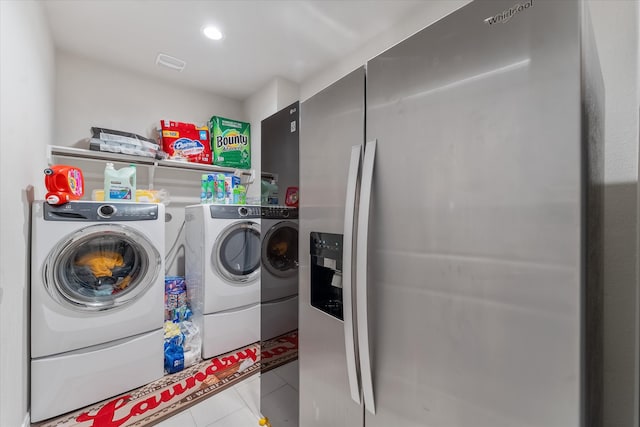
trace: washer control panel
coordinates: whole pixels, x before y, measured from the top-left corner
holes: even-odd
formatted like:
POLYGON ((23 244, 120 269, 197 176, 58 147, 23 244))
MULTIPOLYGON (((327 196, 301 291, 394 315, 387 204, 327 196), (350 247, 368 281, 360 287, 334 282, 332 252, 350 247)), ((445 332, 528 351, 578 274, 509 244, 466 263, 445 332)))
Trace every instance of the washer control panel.
POLYGON ((245 205, 219 205, 211 204, 209 207, 211 218, 227 219, 261 218, 261 206, 245 205))
POLYGON ((158 220, 158 204, 115 202, 95 202, 75 201, 56 206, 43 203, 44 207, 44 219, 50 221, 108 221, 112 222, 129 221, 158 220))

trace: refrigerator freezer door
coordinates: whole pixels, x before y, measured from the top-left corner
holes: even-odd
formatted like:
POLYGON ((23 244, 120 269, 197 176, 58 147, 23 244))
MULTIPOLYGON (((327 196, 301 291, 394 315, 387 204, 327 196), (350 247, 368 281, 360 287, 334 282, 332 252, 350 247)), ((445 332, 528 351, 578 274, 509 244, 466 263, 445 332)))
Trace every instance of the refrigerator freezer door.
POLYGON ((318 426, 361 426, 363 422, 363 407, 352 400, 348 378, 344 329, 343 322, 310 305, 311 284, 310 236, 312 232, 343 234, 346 193, 352 146, 364 143, 364 97, 365 75, 362 67, 301 104, 300 133, 300 242, 299 271, 300 277, 299 357, 300 375, 300 425, 305 427, 318 426))
POLYGON ((366 139, 378 139, 373 187, 369 239, 369 309, 376 415, 365 412, 365 427, 401 426, 460 427, 578 427, 581 422, 581 390, 582 228, 582 157, 580 113, 580 13, 579 1, 520 1, 509 1, 475 1, 368 62, 366 139), (494 24, 484 20, 501 14, 494 24))

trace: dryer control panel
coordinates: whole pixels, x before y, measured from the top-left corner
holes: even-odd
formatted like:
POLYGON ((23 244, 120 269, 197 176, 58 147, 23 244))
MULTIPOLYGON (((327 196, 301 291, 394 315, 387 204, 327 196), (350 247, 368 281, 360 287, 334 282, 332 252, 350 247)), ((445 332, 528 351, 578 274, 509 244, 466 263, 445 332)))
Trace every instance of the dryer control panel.
POLYGON ((112 222, 131 221, 154 220, 158 219, 158 204, 139 203, 105 202, 89 202, 79 201, 77 202, 70 202, 63 205, 56 206, 43 203, 44 207, 44 220, 51 221, 101 221, 112 222))
POLYGON ((263 219, 298 219, 298 209, 293 207, 279 206, 264 206, 261 208, 262 214, 263 219))

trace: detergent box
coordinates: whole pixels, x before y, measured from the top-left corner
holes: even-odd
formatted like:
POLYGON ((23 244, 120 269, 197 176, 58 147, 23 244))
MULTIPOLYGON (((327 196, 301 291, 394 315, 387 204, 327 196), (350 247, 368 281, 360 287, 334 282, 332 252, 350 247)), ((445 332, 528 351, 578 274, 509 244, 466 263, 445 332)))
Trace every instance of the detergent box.
POLYGON ((194 124, 165 120, 161 120, 161 136, 163 149, 168 155, 170 159, 186 160, 190 162, 208 164, 212 164, 212 157, 211 148, 209 140, 209 131, 206 126, 198 127, 194 124))
POLYGON ((240 169, 251 169, 250 124, 217 116, 212 116, 209 122, 209 129, 211 137, 211 148, 213 155, 213 164, 218 166, 229 167, 240 169))

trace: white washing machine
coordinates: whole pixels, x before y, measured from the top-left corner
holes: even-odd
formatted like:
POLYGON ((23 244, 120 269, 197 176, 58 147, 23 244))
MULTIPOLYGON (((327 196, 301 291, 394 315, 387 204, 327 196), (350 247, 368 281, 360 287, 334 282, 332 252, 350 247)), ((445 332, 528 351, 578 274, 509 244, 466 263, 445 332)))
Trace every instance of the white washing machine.
POLYGON ((261 260, 262 264, 261 291, 261 329, 262 340, 266 340, 290 331, 296 329, 298 324, 298 209, 284 206, 268 206, 262 208, 262 238, 261 260))
POLYGON ((77 201, 54 207, 44 202, 34 202, 32 210, 31 319, 31 421, 39 421, 78 409, 148 383, 163 376, 164 210, 164 206, 156 204, 95 202, 77 201))
POLYGON ((260 340, 260 206, 220 205, 211 204, 187 206, 185 214, 186 225, 185 254, 185 273, 189 299, 194 315, 195 320, 201 327, 203 344, 202 349, 203 358, 213 357, 260 340))

